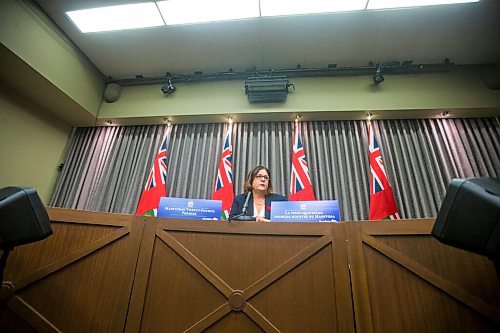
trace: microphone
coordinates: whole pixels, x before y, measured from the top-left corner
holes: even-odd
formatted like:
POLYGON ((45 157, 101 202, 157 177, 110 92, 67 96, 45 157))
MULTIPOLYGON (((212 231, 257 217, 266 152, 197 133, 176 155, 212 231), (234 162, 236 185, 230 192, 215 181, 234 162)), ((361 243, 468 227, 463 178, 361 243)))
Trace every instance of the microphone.
POLYGON ((246 215, 248 204, 250 197, 252 193, 253 192, 249 191, 246 197, 244 204, 242 208, 242 212, 241 213, 236 215, 229 219, 229 221, 234 221, 232 220, 241 221, 255 221, 255 217, 246 215))
POLYGON ((246 197, 244 204, 242 208, 242 212, 241 215, 245 215, 247 210, 249 200, 252 192, 250 191, 249 191, 246 197))

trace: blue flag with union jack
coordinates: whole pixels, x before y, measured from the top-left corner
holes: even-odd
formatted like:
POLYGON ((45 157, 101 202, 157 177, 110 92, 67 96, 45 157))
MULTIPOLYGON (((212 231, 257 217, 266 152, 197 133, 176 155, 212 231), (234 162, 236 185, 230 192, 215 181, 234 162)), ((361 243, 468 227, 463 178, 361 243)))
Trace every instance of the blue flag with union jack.
POLYGON ((310 177, 308 164, 306 159, 303 145, 300 136, 300 124, 295 121, 294 136, 292 158, 292 162, 291 179, 289 201, 306 201, 315 200, 315 197, 310 177))
POLYGON ((230 124, 226 133, 220 162, 218 167, 214 190, 212 196, 213 200, 222 200, 222 207, 221 218, 227 220, 229 216, 231 206, 232 206, 234 194, 232 167, 232 143, 231 139, 232 129, 232 125, 230 124))
POLYGON ((167 132, 162 141, 159 151, 155 158, 153 165, 142 194, 136 211, 136 215, 142 215, 157 216, 157 209, 159 204, 160 198, 166 196, 166 187, 167 167, 166 162, 167 158, 167 132))
POLYGON ((380 148, 377 142, 371 123, 369 121, 367 127, 368 134, 370 173, 370 201, 369 218, 370 220, 391 219, 400 219, 391 187, 387 178, 385 169, 383 163, 380 148))

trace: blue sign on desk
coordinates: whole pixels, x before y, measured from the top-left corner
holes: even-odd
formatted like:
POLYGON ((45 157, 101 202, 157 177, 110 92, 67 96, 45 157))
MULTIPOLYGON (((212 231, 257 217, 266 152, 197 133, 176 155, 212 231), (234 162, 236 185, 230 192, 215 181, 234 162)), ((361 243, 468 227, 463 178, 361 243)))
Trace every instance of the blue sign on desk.
POLYGON ((192 199, 166 197, 162 197, 159 204, 157 216, 167 218, 180 218, 191 219, 214 220, 219 220, 221 216, 222 201, 218 200, 192 199))
POLYGON ((326 200, 322 201, 287 201, 271 202, 271 222, 338 222, 340 221, 339 205, 337 200, 326 200))

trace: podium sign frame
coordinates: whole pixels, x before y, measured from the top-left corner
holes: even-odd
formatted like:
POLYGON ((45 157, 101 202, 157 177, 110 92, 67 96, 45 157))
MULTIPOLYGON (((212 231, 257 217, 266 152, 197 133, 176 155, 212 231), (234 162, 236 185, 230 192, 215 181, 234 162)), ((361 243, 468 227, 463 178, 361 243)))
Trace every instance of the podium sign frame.
POLYGON ((339 205, 337 200, 324 200, 320 201, 289 201, 271 202, 271 222, 340 222, 340 214, 339 205))
POLYGON ((169 197, 162 197, 159 204, 157 216, 161 218, 178 218, 189 219, 212 220, 220 220, 222 208, 222 201, 218 200, 196 199, 179 198, 169 197))

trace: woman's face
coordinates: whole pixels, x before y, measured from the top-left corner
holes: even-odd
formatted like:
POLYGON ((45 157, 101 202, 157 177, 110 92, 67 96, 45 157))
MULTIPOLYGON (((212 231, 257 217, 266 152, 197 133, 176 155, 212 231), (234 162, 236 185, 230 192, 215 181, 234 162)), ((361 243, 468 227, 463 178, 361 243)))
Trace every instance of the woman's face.
POLYGON ((254 190, 265 191, 267 190, 269 182, 269 176, 266 170, 264 169, 260 169, 262 170, 259 170, 254 179, 252 183, 252 187, 254 190))

